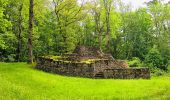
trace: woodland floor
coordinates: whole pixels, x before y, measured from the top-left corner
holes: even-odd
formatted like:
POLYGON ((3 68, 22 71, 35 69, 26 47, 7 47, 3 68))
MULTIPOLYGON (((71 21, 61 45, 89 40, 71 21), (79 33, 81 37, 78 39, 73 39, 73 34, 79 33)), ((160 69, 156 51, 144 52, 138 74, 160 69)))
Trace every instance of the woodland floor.
POLYGON ((121 99, 126 100, 141 100, 139 99, 148 100, 170 100, 170 73, 168 73, 162 76, 158 77, 152 77, 151 80, 136 79, 134 80, 126 80, 104 79, 97 79, 79 78, 63 76, 48 73, 40 71, 35 69, 31 66, 25 63, 2 63, 1 61, 0 66, 0 100, 55 100, 116 100, 114 99, 119 100, 121 99))

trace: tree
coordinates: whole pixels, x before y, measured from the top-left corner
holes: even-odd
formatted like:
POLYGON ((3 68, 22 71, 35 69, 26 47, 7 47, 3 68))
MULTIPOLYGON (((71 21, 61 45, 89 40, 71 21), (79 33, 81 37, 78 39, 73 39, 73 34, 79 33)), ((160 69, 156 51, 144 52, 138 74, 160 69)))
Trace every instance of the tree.
POLYGON ((85 16, 83 12, 84 6, 84 2, 82 1, 81 5, 80 3, 79 5, 77 0, 66 0, 62 1, 58 0, 53 0, 54 8, 54 13, 56 17, 57 26, 56 27, 58 31, 56 32, 58 33, 57 35, 61 38, 56 39, 56 40, 60 39, 59 40, 58 44, 56 44, 56 47, 60 48, 58 49, 60 53, 65 53, 73 51, 77 42, 75 38, 77 37, 77 36, 76 32, 79 26, 79 21, 83 20, 83 19, 85 16))
POLYGON ((169 13, 170 8, 169 4, 165 4, 162 2, 158 0, 154 0, 152 1, 151 1, 147 3, 148 7, 148 10, 149 12, 152 16, 153 26, 154 24, 153 29, 154 38, 153 36, 154 43, 157 47, 157 49, 158 49, 160 53, 163 58, 164 66, 167 66, 169 59, 170 61, 169 55, 170 57, 170 50, 169 52, 170 44, 169 40, 170 36, 170 31, 169 33, 170 27, 170 23, 169 25, 170 19, 170 11, 169 13))
POLYGON ((15 50, 14 46, 16 39, 13 33, 12 32, 12 23, 9 19, 10 16, 9 15, 6 11, 6 7, 8 6, 9 2, 9 1, 4 0, 0 0, 0 24, 1 22, 0 29, 0 60, 3 61, 11 61, 8 59, 12 58, 11 60, 13 61, 14 56, 13 55, 14 52, 12 51, 16 51, 15 50))
POLYGON ((156 47, 155 46, 151 49, 150 49, 149 53, 146 55, 145 59, 145 63, 146 63, 148 67, 153 68, 158 68, 166 70, 165 66, 163 66, 163 59, 160 53, 156 47))
POLYGON ((33 23, 34 13, 33 12, 34 2, 33 1, 35 0, 30 0, 30 4, 29 13, 29 30, 28 43, 28 63, 31 63, 32 65, 33 61, 33 48, 32 41, 33 27, 33 23))
POLYGON ((17 57, 16 58, 18 62, 21 61, 21 56, 22 42, 22 35, 21 37, 22 33, 22 19, 23 21, 22 14, 23 5, 22 3, 19 7, 19 14, 18 27, 18 37, 17 35, 18 40, 17 51, 17 57))
POLYGON ((111 41, 110 43, 111 39, 110 26, 110 14, 112 7, 112 2, 114 1, 110 0, 103 0, 104 8, 105 8, 105 12, 106 18, 105 16, 106 22, 106 43, 108 44, 106 44, 109 51, 110 53, 111 51, 111 46, 110 48, 111 41))
POLYGON ((104 12, 104 8, 103 8, 101 3, 103 3, 101 1, 97 0, 95 1, 94 2, 94 3, 92 7, 92 11, 93 11, 92 15, 94 16, 95 29, 95 33, 98 37, 98 46, 101 52, 102 52, 102 45, 103 35, 102 37, 104 30, 104 25, 105 23, 103 14, 104 12))

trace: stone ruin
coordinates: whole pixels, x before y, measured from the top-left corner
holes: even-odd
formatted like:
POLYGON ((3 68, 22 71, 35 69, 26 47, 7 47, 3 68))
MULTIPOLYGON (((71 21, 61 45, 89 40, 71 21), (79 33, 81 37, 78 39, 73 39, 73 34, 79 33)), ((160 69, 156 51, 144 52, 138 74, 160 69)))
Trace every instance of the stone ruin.
POLYGON ((106 78, 125 79, 131 79, 138 78, 149 79, 150 77, 150 72, 148 68, 129 68, 127 63, 125 62, 127 61, 120 60, 116 60, 109 54, 105 54, 101 52, 98 48, 92 47, 81 46, 77 46, 72 54, 65 54, 61 56, 43 56, 38 58, 36 68, 44 71, 58 74, 62 75, 73 76, 85 77, 92 78, 106 78))

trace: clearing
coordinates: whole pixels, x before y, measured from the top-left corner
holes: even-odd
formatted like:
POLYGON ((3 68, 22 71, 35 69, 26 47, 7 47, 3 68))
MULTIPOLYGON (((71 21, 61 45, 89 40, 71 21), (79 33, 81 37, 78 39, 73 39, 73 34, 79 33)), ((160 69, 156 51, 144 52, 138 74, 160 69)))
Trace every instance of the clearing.
POLYGON ((131 80, 109 79, 90 79, 86 78, 70 77, 57 75, 44 72, 35 69, 31 66, 25 63, 6 63, 0 62, 0 100, 9 100, 13 99, 22 100, 43 100, 41 99, 48 100, 87 100, 110 100, 117 99, 115 100, 123 99, 127 100, 129 99, 133 99, 137 100, 141 99, 148 100, 152 99, 161 100, 166 100, 170 99, 170 73, 167 73, 166 75, 158 77, 152 77, 151 80, 135 79, 131 80))

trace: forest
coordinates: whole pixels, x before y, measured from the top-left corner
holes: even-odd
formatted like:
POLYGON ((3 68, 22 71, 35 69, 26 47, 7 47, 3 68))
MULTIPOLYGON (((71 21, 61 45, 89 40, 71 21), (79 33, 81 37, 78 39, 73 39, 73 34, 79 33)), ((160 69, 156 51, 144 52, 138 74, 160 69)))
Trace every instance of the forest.
POLYGON ((30 99, 34 97, 34 99, 43 99, 47 98, 52 99, 56 97, 62 100, 70 100, 82 99, 87 96, 87 100, 90 100, 88 98, 108 99, 104 97, 109 90, 108 96, 112 96, 107 100, 114 99, 138 99, 136 100, 150 99, 155 96, 155 98, 168 100, 170 91, 168 91, 170 87, 168 84, 169 80, 170 60, 170 2, 164 2, 164 0, 151 0, 144 2, 144 7, 140 7, 135 10, 131 4, 124 3, 123 0, 0 0, 0 84, 0 99, 4 100, 4 98, 9 97, 8 100, 14 97, 17 99, 30 99), (150 69, 153 76, 150 81, 144 80, 98 80, 94 81, 89 79, 79 79, 53 75, 40 72, 29 68, 36 64, 37 58, 41 56, 70 54, 79 45, 97 47, 103 52, 112 55, 114 59, 119 59, 127 61, 129 67, 146 67, 150 69), (84 92, 79 91, 78 87, 80 84, 83 84, 80 89, 92 88, 84 92), (111 91, 112 87, 110 86, 119 86, 118 84, 123 85, 119 89, 114 87, 115 91, 111 91), (54 84, 59 84, 57 85, 61 91, 57 90, 57 92, 52 88, 57 89, 54 84), (43 93, 38 95, 39 91, 35 89, 39 85, 38 89, 43 93), (24 80, 26 76, 26 81, 33 81, 27 84, 24 80), (139 87, 132 89, 134 84, 139 87), (74 97, 69 99, 65 95, 74 97), (52 96, 56 93, 60 94, 57 96, 52 96), (117 91, 124 95, 116 94, 117 91), (99 91, 98 87, 104 89, 99 91), (11 93, 10 89, 16 91, 11 93), (122 91, 129 92, 128 95, 122 91), (151 91, 149 92, 146 87, 148 87, 151 91), (80 80, 80 83, 79 83, 75 80, 80 80), (124 86, 128 83, 128 87, 124 86), (107 86, 106 89, 102 86, 107 86), (102 82, 104 83, 97 84, 97 83, 102 82), (66 86, 68 88, 61 88, 66 86), (34 96, 35 93, 38 97, 34 96), (37 79, 34 79, 36 75, 37 79), (54 80, 51 83, 50 80, 54 80), (6 89, 6 92, 2 91, 6 89), (95 94, 94 91, 98 91, 95 94), (23 85, 24 87, 19 87, 23 85))
POLYGON ((32 28, 30 28, 29 19, 30 18, 29 13, 30 4, 29 0, 1 0, 0 3, 0 24, 1 22, 0 31, 0 61, 17 62, 24 62, 30 60, 30 47, 31 49, 31 59, 35 61, 38 56, 47 55, 60 55, 64 53, 71 53, 77 45, 83 45, 99 47, 103 52, 111 53, 115 59, 124 59, 131 60, 133 64, 139 64, 139 62, 146 63, 143 66, 160 68, 166 70, 170 59, 170 43, 169 39, 170 33, 170 11, 169 13, 170 7, 169 3, 164 3, 158 0, 154 0, 149 2, 145 2, 146 7, 133 10, 131 6, 124 3, 120 0, 93 0, 89 1, 85 0, 35 0, 34 4, 32 24, 32 28), (32 31, 30 35, 30 30, 32 31))

